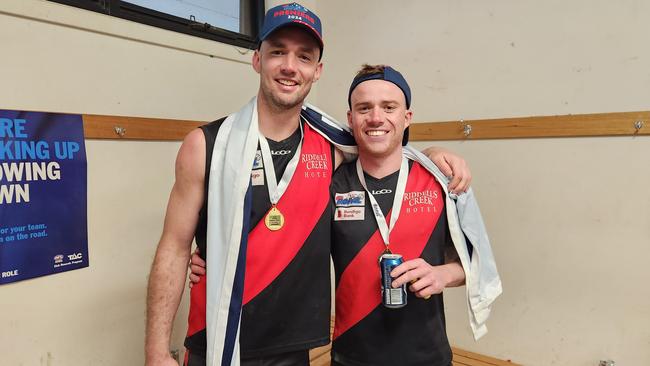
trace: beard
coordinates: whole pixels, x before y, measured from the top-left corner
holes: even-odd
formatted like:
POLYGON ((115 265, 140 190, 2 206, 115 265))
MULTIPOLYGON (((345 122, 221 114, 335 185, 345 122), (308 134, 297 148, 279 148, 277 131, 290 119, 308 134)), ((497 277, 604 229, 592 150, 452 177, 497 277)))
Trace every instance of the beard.
POLYGON ((291 109, 297 106, 302 105, 312 86, 310 86, 303 90, 298 90, 296 93, 288 95, 286 94, 280 94, 275 92, 269 87, 263 84, 262 85, 262 94, 265 98, 272 109, 281 111, 291 109))

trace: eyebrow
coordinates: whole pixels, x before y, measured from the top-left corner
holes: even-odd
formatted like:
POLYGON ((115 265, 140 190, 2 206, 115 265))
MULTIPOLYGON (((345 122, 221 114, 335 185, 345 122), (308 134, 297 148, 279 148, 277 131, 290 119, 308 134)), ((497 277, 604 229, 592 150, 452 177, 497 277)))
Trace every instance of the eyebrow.
POLYGON ((285 44, 282 42, 278 40, 271 39, 266 41, 271 45, 269 46, 276 47, 285 47, 285 44))
MULTIPOLYGON (((282 41, 278 40, 268 40, 270 46, 276 48, 286 48, 287 46, 282 41)), ((315 53, 319 49, 316 47, 310 47, 303 46, 299 47, 300 51, 310 53, 315 53)))
MULTIPOLYGON (((379 101, 378 105, 395 104, 399 104, 399 102, 398 100, 390 99, 386 99, 388 100, 383 100, 379 101)), ((359 106, 363 106, 371 104, 375 104, 369 101, 360 101, 362 102, 353 103, 353 105, 354 107, 359 106)))

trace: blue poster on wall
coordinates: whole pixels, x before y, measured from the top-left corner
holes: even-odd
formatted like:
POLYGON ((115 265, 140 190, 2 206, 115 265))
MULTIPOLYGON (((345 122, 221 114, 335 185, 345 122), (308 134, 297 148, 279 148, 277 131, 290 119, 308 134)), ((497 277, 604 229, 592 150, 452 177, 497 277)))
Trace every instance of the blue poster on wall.
POLYGON ((87 169, 82 117, 77 115, 0 110, 0 284, 7 283, 82 268, 88 266, 87 223, 87 169))

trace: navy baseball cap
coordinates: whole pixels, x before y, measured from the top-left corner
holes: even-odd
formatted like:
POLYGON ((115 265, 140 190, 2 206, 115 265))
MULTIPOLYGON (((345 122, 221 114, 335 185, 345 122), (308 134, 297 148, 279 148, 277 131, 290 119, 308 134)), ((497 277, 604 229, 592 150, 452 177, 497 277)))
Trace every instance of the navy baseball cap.
POLYGON ((265 40, 276 30, 282 27, 292 25, 301 27, 307 30, 318 42, 320 50, 319 60, 322 56, 323 49, 322 30, 321 22, 318 16, 305 7, 297 3, 291 3, 276 6, 268 10, 265 16, 262 28, 260 32, 259 39, 260 43, 265 40))
MULTIPOLYGON (((404 93, 407 110, 410 109, 411 101, 411 90, 406 80, 401 73, 389 66, 383 66, 383 72, 379 72, 375 73, 358 76, 354 78, 349 89, 348 98, 348 104, 351 111, 351 95, 354 89, 360 84, 365 81, 372 80, 382 80, 390 82, 396 85, 404 93)), ((406 145, 408 143, 409 135, 409 128, 404 129, 404 133, 402 145, 406 145)))

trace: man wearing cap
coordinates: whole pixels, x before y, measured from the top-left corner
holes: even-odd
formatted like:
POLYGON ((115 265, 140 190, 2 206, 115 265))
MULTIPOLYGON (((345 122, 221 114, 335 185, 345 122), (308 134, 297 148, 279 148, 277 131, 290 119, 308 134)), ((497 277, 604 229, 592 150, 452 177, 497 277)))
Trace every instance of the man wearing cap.
MULTIPOLYGON (((181 298, 191 242, 194 237, 210 268, 206 280, 192 287, 185 365, 308 365, 308 349, 329 343, 330 305, 329 255, 331 207, 329 201, 329 188, 333 172, 342 158, 342 150, 352 149, 353 139, 321 112, 303 103, 313 83, 319 79, 322 68, 320 61, 323 48, 320 19, 306 8, 294 3, 274 7, 267 12, 260 37, 261 42, 252 59, 252 65, 261 78, 257 96, 236 113, 189 133, 179 151, 176 163, 176 180, 169 199, 163 232, 152 267, 148 289, 147 310, 146 364, 151 365, 173 365, 168 349, 173 319, 181 298)), ((463 160, 442 152, 435 157, 443 164, 447 158, 457 162, 454 172, 460 177, 454 188, 463 191, 469 184, 463 160)))
MULTIPOLYGON (((408 127, 412 118, 410 88, 403 76, 391 67, 365 65, 354 79, 349 90, 348 120, 358 146, 358 160, 341 165, 334 175, 331 188, 333 206, 332 253, 336 276, 336 316, 332 350, 332 364, 345 366, 368 365, 378 366, 411 365, 451 366, 452 355, 446 332, 442 293, 444 288, 459 286, 467 282, 470 297, 483 295, 486 308, 502 290, 482 221, 470 190, 462 200, 454 202, 446 186, 446 177, 426 158, 408 145, 408 127), (405 262, 392 270, 393 284, 383 294, 392 301, 407 305, 400 308, 390 308, 383 305, 379 259, 382 254, 400 254, 405 262), (479 247, 481 258, 471 257, 485 267, 494 269, 493 273, 479 273, 469 265, 470 257, 465 237, 460 229, 463 223, 471 227, 465 233, 478 254, 479 247), (408 289, 406 299, 399 289, 404 283, 408 289), (475 286, 479 278, 491 286, 475 286), (465 217, 458 219, 456 204, 465 217), (471 200, 471 208, 466 198, 471 200)), ((471 324, 478 339, 484 332, 484 320, 471 324)), ((481 313, 472 311, 470 321, 481 313)))

